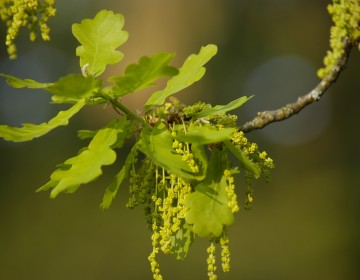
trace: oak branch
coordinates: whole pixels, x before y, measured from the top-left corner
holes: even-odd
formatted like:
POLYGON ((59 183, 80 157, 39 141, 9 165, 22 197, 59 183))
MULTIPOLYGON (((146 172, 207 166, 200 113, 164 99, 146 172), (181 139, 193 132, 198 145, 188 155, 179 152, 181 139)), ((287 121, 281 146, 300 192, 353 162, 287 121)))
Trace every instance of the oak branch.
POLYGON ((245 133, 250 132, 254 130, 262 128, 273 122, 277 122, 285 120, 298 113, 307 106, 315 101, 319 101, 321 97, 327 90, 337 79, 342 71, 346 66, 351 49, 351 48, 358 43, 351 42, 346 37, 344 40, 344 53, 333 67, 331 72, 321 80, 319 84, 316 85, 316 87, 306 94, 302 96, 298 97, 297 101, 286 105, 276 110, 268 111, 258 112, 256 117, 240 126, 239 130, 243 131, 245 133))

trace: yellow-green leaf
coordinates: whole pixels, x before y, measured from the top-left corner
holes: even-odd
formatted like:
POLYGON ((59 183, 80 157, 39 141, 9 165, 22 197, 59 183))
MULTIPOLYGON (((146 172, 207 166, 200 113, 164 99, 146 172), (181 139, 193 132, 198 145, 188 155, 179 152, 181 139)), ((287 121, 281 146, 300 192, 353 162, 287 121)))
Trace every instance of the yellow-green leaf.
POLYGON ((116 86, 112 87, 112 95, 118 97, 128 94, 153 85, 155 80, 161 77, 172 76, 178 74, 178 70, 173 67, 167 65, 173 58, 175 54, 163 53, 158 53, 150 57, 145 56, 140 59, 139 64, 131 64, 127 67, 123 76, 114 76, 108 79, 116 84, 116 86))
MULTIPOLYGON (((163 124, 160 124, 157 128, 151 129, 143 129, 141 137, 137 143, 138 149, 143 153, 149 157, 154 163, 172 173, 184 178, 202 180, 205 173, 202 169, 196 173, 193 172, 187 162, 182 159, 182 155, 176 154, 172 146, 173 140, 171 134, 163 124)), ((203 158, 199 159, 203 161, 203 158)))
POLYGON ((52 173, 50 181, 38 190, 39 191, 46 190, 50 188, 53 188, 51 192, 51 198, 55 198, 60 192, 72 193, 76 191, 81 184, 85 184, 91 182, 102 174, 102 166, 111 165, 116 159, 116 154, 112 147, 112 146, 117 140, 117 136, 121 129, 121 122, 117 121, 113 121, 107 126, 99 130, 94 137, 87 148, 82 150, 77 156, 70 158, 63 163, 60 168, 56 170, 52 173))
POLYGON ((217 52, 217 46, 210 44, 206 46, 201 48, 199 54, 193 54, 188 57, 185 61, 183 65, 179 70, 179 74, 170 79, 166 85, 165 89, 155 92, 148 100, 145 105, 145 109, 149 109, 153 106, 157 106, 161 105, 165 102, 166 98, 175 93, 180 91, 198 81, 202 78, 206 71, 205 67, 202 66, 207 63, 217 52))
POLYGON ((185 200, 185 204, 187 211, 185 218, 186 222, 192 226, 193 232, 201 237, 218 237, 222 234, 223 226, 232 224, 234 220, 233 214, 228 204, 228 197, 226 193, 226 188, 227 184, 225 176, 223 174, 227 164, 226 153, 225 151, 221 151, 214 149, 210 160, 206 178, 195 187, 195 191, 187 196, 185 200))
POLYGON ((57 81, 50 86, 44 90, 54 95, 64 97, 69 99, 76 100, 85 98, 89 97, 93 95, 95 90, 101 86, 101 81, 97 80, 92 77, 85 77, 79 74, 69 74, 69 75, 62 77, 57 81))
POLYGON ((69 109, 65 111, 61 111, 52 119, 48 122, 37 125, 36 124, 26 123, 21 127, 13 127, 6 125, 0 125, 0 137, 8 141, 18 142, 22 142, 31 140, 39 137, 44 135, 54 129, 60 126, 64 126, 68 125, 69 119, 79 111, 85 104, 85 100, 80 100, 74 105, 69 109))
POLYGON ((238 160, 241 166, 246 170, 251 173, 252 173, 255 178, 259 178, 260 176, 260 171, 259 167, 255 164, 246 156, 242 150, 238 148, 230 141, 225 141, 224 143, 229 150, 238 160))
MULTIPOLYGON (((183 142, 187 142, 196 144, 203 145, 221 142, 229 139, 236 130, 235 128, 228 128, 218 129, 214 127, 210 126, 200 126, 191 124, 187 129, 187 131, 179 130, 175 138, 183 142)), ((184 126, 180 125, 177 127, 181 128, 184 126)))
POLYGON ((33 89, 40 88, 46 88, 52 85, 52 83, 44 83, 38 82, 34 80, 30 79, 24 79, 18 78, 14 76, 4 74, 0 74, 0 76, 4 77, 9 85, 14 88, 29 88, 33 89))
POLYGON ((246 102, 254 96, 252 96, 248 97, 244 96, 237 99, 236 99, 225 105, 217 105, 213 107, 212 108, 209 104, 204 107, 201 111, 193 115, 193 119, 203 118, 208 116, 221 114, 238 108, 244 104, 246 102))
POLYGON ((191 226, 186 223, 184 223, 177 232, 174 233, 171 237, 171 253, 175 256, 177 260, 183 260, 186 256, 194 240, 194 233, 192 230, 191 226))
POLYGON ((116 14, 111 11, 103 10, 96 14, 95 19, 85 19, 79 24, 72 24, 72 30, 73 34, 81 44, 76 50, 76 55, 80 57, 80 65, 83 70, 83 72, 90 76, 98 76, 104 72, 107 65, 110 64, 114 64, 120 61, 124 56, 122 52, 115 50, 126 41, 128 37, 128 33, 122 30, 124 23, 124 17, 120 14, 116 14))

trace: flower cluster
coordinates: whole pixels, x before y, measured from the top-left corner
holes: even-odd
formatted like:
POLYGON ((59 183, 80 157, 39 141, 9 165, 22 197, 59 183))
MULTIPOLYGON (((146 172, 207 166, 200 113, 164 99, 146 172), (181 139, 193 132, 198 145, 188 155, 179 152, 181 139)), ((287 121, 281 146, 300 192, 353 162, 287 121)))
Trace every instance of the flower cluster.
MULTIPOLYGON (((249 209, 253 200, 252 196, 251 181, 255 178, 262 177, 269 180, 269 170, 274 167, 272 159, 268 157, 267 152, 260 152, 257 145, 248 141, 243 132, 236 130, 236 116, 225 113, 216 113, 199 119, 196 115, 206 108, 211 108, 206 103, 200 103, 186 107, 173 97, 169 102, 148 113, 144 118, 155 130, 159 126, 168 130, 163 137, 168 137, 171 153, 187 165, 193 174, 205 173, 207 175, 202 179, 193 179, 189 177, 184 177, 174 174, 173 170, 164 168, 169 162, 163 165, 161 160, 157 162, 145 153, 145 157, 140 162, 136 153, 131 161, 129 184, 130 197, 126 206, 132 208, 140 204, 145 205, 145 213, 149 229, 151 230, 152 250, 148 258, 153 276, 155 280, 163 279, 157 259, 157 255, 161 252, 165 254, 172 254, 178 259, 183 259, 186 255, 195 235, 195 223, 187 223, 188 215, 192 206, 189 207, 189 197, 194 198, 193 194, 199 195, 197 198, 200 204, 207 200, 202 200, 198 186, 214 174, 208 174, 210 169, 207 155, 215 150, 222 151, 227 155, 227 142, 231 142, 235 149, 239 150, 258 172, 254 173, 244 168, 247 182, 245 208, 249 209), (224 142, 212 142, 202 147, 204 153, 200 155, 199 151, 195 150, 196 137, 186 139, 193 140, 188 142, 181 137, 181 132, 185 135, 195 132, 194 126, 216 128, 216 130, 207 130, 212 132, 230 128, 235 129, 227 137, 224 142)), ((220 236, 208 235, 210 244, 207 250, 207 268, 209 280, 217 280, 216 269, 216 244, 221 247, 221 267, 224 272, 230 272, 230 259, 229 240, 225 224, 223 224, 223 230, 220 236)), ((232 214, 239 212, 234 176, 240 172, 238 167, 234 167, 229 158, 226 156, 221 159, 223 167, 220 177, 222 183, 218 185, 224 190, 226 203, 232 214)), ((211 137, 209 131, 200 137, 211 137)), ((156 149, 155 145, 152 149, 156 149)))
POLYGON ((216 260, 216 244, 220 244, 221 252, 221 265, 223 272, 229 272, 230 270, 230 256, 229 243, 230 243, 229 239, 227 235, 227 231, 228 230, 224 229, 223 234, 218 238, 212 239, 207 249, 207 255, 208 253, 207 262, 207 269, 209 280, 216 280, 217 278, 216 269, 217 271, 216 260))
MULTIPOLYGON (((183 155, 181 156, 182 160, 187 163, 193 173, 199 172, 199 165, 197 164, 194 156, 190 149, 190 147, 188 143, 184 143, 177 141, 179 140, 174 140, 173 144, 173 148, 177 154, 183 155)), ((174 132, 171 134, 174 136, 177 134, 174 132)))
POLYGON ((182 122, 181 118, 183 114, 182 111, 184 107, 184 104, 180 103, 180 101, 174 97, 170 97, 168 102, 154 110, 151 114, 146 114, 145 119, 150 125, 153 125, 160 121, 168 125, 170 125, 176 123, 180 123, 182 122))
POLYGON ((270 179, 269 174, 269 170, 274 168, 274 164, 273 160, 269 157, 265 151, 261 152, 259 151, 258 146, 256 143, 252 143, 247 139, 242 131, 236 131, 232 136, 231 140, 237 147, 239 149, 249 158, 257 165, 260 170, 260 173, 264 178, 266 180, 270 179))
POLYGON ((199 102, 192 105, 185 107, 183 111, 186 118, 190 119, 194 115, 202 110, 207 105, 203 102, 199 102))
POLYGON ((216 125, 216 127, 220 129, 224 127, 236 127, 237 117, 236 115, 227 114, 225 113, 220 113, 222 114, 218 114, 211 117, 211 121, 213 121, 216 125))
POLYGON ((147 199, 148 199, 148 195, 151 191, 153 183, 153 175, 155 167, 150 159, 146 158, 142 161, 141 169, 140 167, 137 171, 135 166, 137 161, 137 159, 135 156, 132 163, 132 168, 129 173, 130 174, 129 183, 129 192, 130 196, 126 205, 129 208, 133 208, 138 205, 146 203, 147 199))
POLYGON ((220 241, 221 251, 221 258, 222 268, 224 272, 229 272, 230 270, 230 254, 229 245, 230 241, 226 233, 224 233, 221 237, 219 243, 220 241))
POLYGON ((26 26, 30 31, 30 40, 33 41, 37 39, 37 30, 39 29, 43 40, 46 41, 50 40, 49 34, 50 30, 47 24, 48 18, 55 16, 56 11, 54 7, 56 1, 52 0, 0 0, 0 14, 1 20, 5 22, 7 26, 6 44, 9 57, 12 59, 16 58, 17 51, 16 50, 16 46, 14 42, 19 32, 20 28, 26 26))
POLYGON ((164 169, 155 165, 149 158, 143 159, 140 167, 136 170, 136 163, 137 159, 134 159, 130 173, 129 184, 130 196, 126 206, 132 208, 139 204, 145 204, 145 213, 149 227, 153 233, 151 237, 153 249, 148 258, 150 264, 154 279, 158 280, 162 279, 159 265, 156 259, 157 254, 161 251, 166 254, 172 253, 173 247, 173 241, 177 232, 185 225, 185 217, 186 211, 184 206, 185 198, 192 190, 191 185, 183 179, 175 175, 168 172, 164 169))
POLYGON ((224 175, 226 179, 227 184, 226 188, 226 192, 228 197, 228 205, 232 212, 234 213, 239 211, 239 208, 237 200, 237 196, 235 190, 234 179, 233 174, 239 172, 236 170, 230 170, 226 169, 224 172, 224 175))
MULTIPOLYGON (((232 136, 231 140, 239 150, 241 150, 255 165, 259 171, 259 177, 262 177, 265 181, 269 181, 271 179, 270 174, 270 170, 274 168, 274 164, 273 160, 269 157, 265 151, 260 152, 256 143, 252 143, 247 139, 242 131, 237 131, 232 136)), ((253 202, 253 190, 251 186, 253 180, 256 179, 250 172, 246 172, 246 183, 247 183, 245 203, 245 209, 250 210, 253 202)))
POLYGON ((186 211, 184 206, 185 198, 192 190, 190 184, 173 174, 168 174, 163 168, 158 168, 156 172, 156 183, 154 191, 151 198, 153 212, 152 217, 152 233, 153 250, 150 256, 149 255, 152 270, 154 266, 153 275, 154 279, 162 279, 157 275, 155 255, 161 250, 163 253, 168 254, 172 253, 173 247, 173 241, 177 232, 185 225, 185 217, 186 211))
POLYGON ((152 229, 154 233, 153 234, 151 238, 152 240, 153 251, 150 254, 148 258, 149 262, 150 262, 151 270, 152 271, 154 280, 162 280, 163 278, 160 272, 160 266, 156 259, 156 255, 158 254, 159 250, 158 246, 160 235, 157 229, 158 229, 156 225, 157 224, 154 224, 152 229))
POLYGON ((216 270, 217 269, 216 264, 216 259, 215 255, 216 251, 216 247, 214 243, 212 241, 207 249, 208 256, 207 261, 207 267, 209 280, 215 280, 217 279, 216 270))
POLYGON ((345 45, 344 38, 346 38, 352 42, 358 42, 360 37, 360 0, 333 0, 333 4, 328 5, 328 11, 332 18, 334 24, 331 28, 330 33, 330 43, 331 51, 328 51, 326 56, 324 59, 324 65, 326 66, 318 71, 318 76, 322 78, 331 72, 332 69, 335 63, 336 64, 338 60, 344 53, 344 47, 345 45))

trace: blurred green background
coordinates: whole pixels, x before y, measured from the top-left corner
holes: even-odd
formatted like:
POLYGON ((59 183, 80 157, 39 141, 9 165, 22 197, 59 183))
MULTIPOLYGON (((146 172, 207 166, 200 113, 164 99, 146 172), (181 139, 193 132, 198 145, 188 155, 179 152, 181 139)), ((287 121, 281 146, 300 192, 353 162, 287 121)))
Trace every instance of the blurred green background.
MULTIPOLYGON (((232 1, 202 0, 105 1, 86 0, 76 1, 62 0, 57 2, 57 16, 50 21, 52 40, 48 43, 39 42, 32 44, 27 41, 27 32, 23 32, 18 41, 19 57, 16 61, 8 61, 4 46, 1 47, 0 72, 43 81, 54 81, 61 75, 79 71, 78 60, 75 56, 76 41, 71 34, 71 24, 93 16, 101 9, 110 9, 125 15, 125 28, 130 34, 129 40, 121 49, 126 55, 120 66, 110 66, 104 77, 122 73, 124 65, 137 61, 140 56, 163 51, 178 53, 174 63, 178 67, 189 54, 197 52, 203 44, 216 43, 220 53, 207 65, 207 73, 202 81, 177 97, 188 104, 201 100, 214 104, 224 104, 239 96, 255 94, 254 98, 235 113, 239 116, 239 124, 250 119, 260 110, 277 108, 312 89, 317 83, 316 70, 322 66, 322 59, 328 47, 330 18, 326 11, 327 1, 293 0, 232 1)), ((232 262, 232 271, 224 276, 219 270, 220 279, 266 280, 305 279, 351 280, 359 279, 360 237, 359 206, 360 192, 358 110, 360 85, 358 79, 360 54, 353 50, 347 68, 333 87, 320 101, 288 121, 271 125, 260 131, 247 134, 250 140, 256 142, 271 155, 277 165, 270 184, 255 182, 255 203, 252 211, 241 210, 237 215, 235 224, 230 227, 232 262)), ((146 227, 142 209, 130 210, 125 208, 127 192, 123 187, 109 211, 101 212, 98 207, 107 184, 120 165, 104 169, 105 175, 97 181, 81 187, 77 193, 50 200, 49 193, 35 193, 36 189, 46 182, 57 164, 74 155, 86 143, 76 138, 76 130, 85 128, 95 129, 106 123, 114 115, 109 107, 86 109, 74 118, 68 127, 61 127, 46 136, 29 143, 10 143, 0 140, 0 279, 12 280, 23 279, 95 279, 152 279, 147 257, 151 249, 150 234, 146 227)), ((0 82, 0 124, 18 125, 24 122, 40 123, 49 119, 65 106, 49 105, 49 96, 43 92, 10 89, 2 78, 0 82)), ((185 261, 177 261, 171 256, 159 257, 165 279, 206 279, 206 240, 197 239, 185 261)), ((146 96, 132 96, 123 101, 134 110, 141 107, 146 96)), ((1 42, 4 42, 4 23, 1 28, 1 42)), ((244 190, 244 183, 240 182, 239 189, 244 190)))

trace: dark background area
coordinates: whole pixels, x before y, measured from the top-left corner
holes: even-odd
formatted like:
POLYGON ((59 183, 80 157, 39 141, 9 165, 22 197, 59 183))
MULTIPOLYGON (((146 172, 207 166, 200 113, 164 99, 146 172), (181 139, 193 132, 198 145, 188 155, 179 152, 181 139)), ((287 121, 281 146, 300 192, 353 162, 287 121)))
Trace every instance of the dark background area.
MULTIPOLYGON (((328 1, 280 0, 246 1, 187 0, 121 1, 74 1, 62 0, 57 2, 57 15, 50 22, 52 40, 47 42, 28 43, 27 32, 23 31, 18 41, 18 60, 9 61, 3 45, 0 52, 0 72, 51 83, 69 72, 80 72, 75 51, 77 43, 71 32, 71 24, 93 16, 101 9, 109 9, 125 15, 125 28, 130 34, 129 40, 120 49, 126 55, 120 66, 109 66, 103 78, 120 73, 126 64, 136 62, 140 56, 164 51, 177 53, 174 63, 178 67, 189 54, 198 52, 201 46, 210 43, 218 44, 219 50, 217 56, 207 64, 207 72, 202 81, 176 96, 188 104, 201 100, 214 104, 224 104, 242 95, 256 95, 253 99, 235 112, 239 117, 239 124, 254 117, 257 111, 278 108, 311 90, 317 83, 316 73, 328 48, 329 32, 331 21, 326 9, 328 1)), ((220 279, 267 280, 303 279, 354 280, 360 277, 358 262, 360 256, 359 219, 359 141, 357 108, 359 104, 359 53, 354 49, 347 67, 331 90, 318 102, 291 119, 248 134, 249 140, 254 141, 274 159, 276 166, 269 184, 255 182, 254 208, 249 212, 242 210, 237 214, 235 224, 230 227, 232 271, 225 276, 219 271, 220 279)), ((127 189, 123 187, 109 210, 102 212, 98 207, 106 187, 124 158, 119 152, 119 164, 104 169, 104 176, 90 184, 82 186, 74 195, 63 194, 51 201, 48 192, 35 193, 36 189, 46 183, 55 166, 73 155, 87 143, 76 138, 77 129, 95 129, 108 122, 115 115, 110 108, 100 106, 84 110, 71 120, 69 127, 61 127, 40 139, 23 143, 8 143, 0 139, 0 279, 70 279, 152 279, 147 257, 151 249, 150 233, 147 229, 142 208, 131 210, 125 208, 127 189)), ((26 122, 40 123, 48 120, 67 106, 49 105, 49 95, 37 90, 15 90, 8 87, 3 78, 0 82, 0 123, 14 125, 26 122)), ((197 238, 185 261, 177 261, 171 256, 159 257, 165 279, 206 279, 206 253, 207 241, 197 238)), ((124 102, 134 110, 141 108, 147 94, 125 97, 124 102)), ((4 43, 5 31, 2 23, 0 41, 4 43)), ((245 190, 244 182, 240 182, 238 189, 245 190)), ((245 199, 240 192, 240 202, 245 199)))

